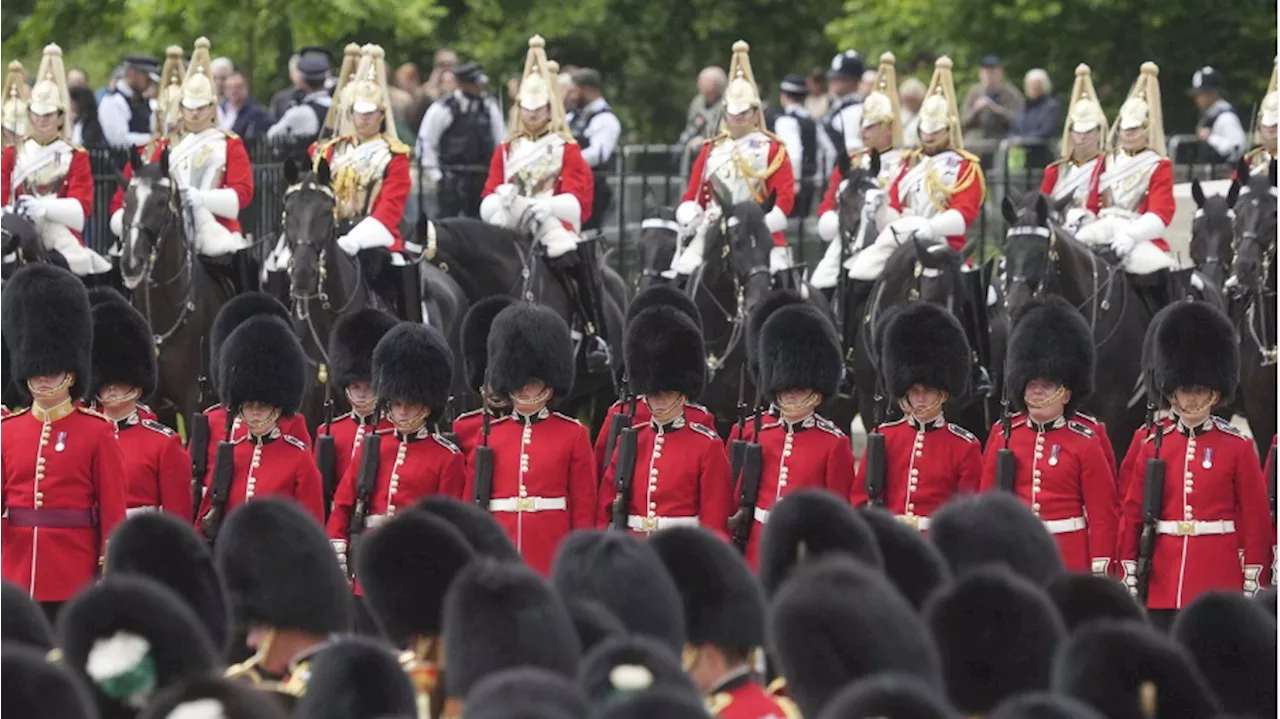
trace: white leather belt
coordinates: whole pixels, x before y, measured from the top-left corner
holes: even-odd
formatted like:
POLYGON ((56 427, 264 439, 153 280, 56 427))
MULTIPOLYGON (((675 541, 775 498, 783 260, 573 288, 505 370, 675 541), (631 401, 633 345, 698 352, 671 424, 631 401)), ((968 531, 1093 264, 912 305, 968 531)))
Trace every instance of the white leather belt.
POLYGON ((909 527, 918 531, 925 531, 929 528, 930 522, 930 518, 926 516, 909 515, 898 515, 897 518, 900 522, 909 527))
POLYGON ((376 514, 366 516, 365 525, 366 529, 370 529, 375 528, 387 522, 391 518, 386 514, 376 514))
POLYGON ((1160 534, 1182 536, 1217 535, 1231 534, 1236 532, 1234 520, 1221 520, 1219 521, 1157 521, 1155 530, 1160 534))
POLYGON ((762 524, 767 524, 770 514, 770 510, 763 509, 759 507, 755 507, 753 512, 754 520, 762 524))
POLYGON ((629 515, 627 521, 628 528, 635 531, 646 532, 651 532, 674 527, 696 527, 701 525, 698 517, 651 517, 636 515, 629 515))
POLYGON ((154 506, 139 506, 139 507, 126 508, 126 517, 132 517, 141 514, 160 512, 160 507, 154 506))
POLYGON ((565 497, 550 498, 542 497, 512 497, 501 499, 492 499, 489 503, 489 511, 494 512, 532 512, 566 510, 568 505, 565 497))
POLYGON ((1085 530, 1088 526, 1085 517, 1073 517, 1073 518, 1058 520, 1043 520, 1045 526, 1051 534, 1062 534, 1085 530))

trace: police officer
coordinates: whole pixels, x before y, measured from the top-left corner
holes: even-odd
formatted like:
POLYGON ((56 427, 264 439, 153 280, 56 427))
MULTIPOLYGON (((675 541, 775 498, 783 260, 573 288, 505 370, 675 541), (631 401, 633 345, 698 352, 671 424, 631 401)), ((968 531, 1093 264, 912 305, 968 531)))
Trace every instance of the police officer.
POLYGON ((98 116, 106 141, 114 147, 137 147, 148 143, 152 133, 152 107, 146 95, 155 81, 160 65, 156 59, 148 56, 135 55, 125 57, 125 74, 123 79, 117 82, 113 91, 107 94, 99 104, 98 116))
POLYGON ((578 94, 580 106, 568 115, 569 128, 582 151, 583 158, 592 169, 594 177, 594 192, 591 217, 583 224, 583 231, 600 231, 612 198, 612 192, 608 180, 613 165, 612 160, 622 132, 620 121, 603 96, 601 78, 598 71, 588 68, 582 68, 571 72, 572 83, 578 94))
POLYGON ((502 143, 506 132, 502 111, 496 99, 484 91, 489 80, 479 63, 470 62, 457 67, 454 72, 458 87, 450 94, 438 100, 427 109, 418 132, 418 147, 421 168, 428 178, 437 184, 441 218, 462 216, 478 218, 487 164, 498 145, 502 143))
POLYGON ((1197 135, 1201 141, 1199 161, 1212 163, 1235 162, 1244 152, 1247 141, 1243 125, 1233 106, 1222 97, 1224 82, 1223 75, 1209 65, 1194 72, 1191 85, 1193 97, 1200 114, 1196 125, 1197 135))
POLYGON ((818 125, 803 104, 808 93, 803 76, 794 73, 786 76, 779 85, 779 105, 777 109, 768 108, 765 113, 768 129, 782 138, 792 165, 797 187, 795 203, 789 216, 794 217, 807 216, 814 191, 818 181, 818 160, 820 149, 818 125))
POLYGON ((833 58, 827 74, 830 92, 836 99, 831 104, 822 122, 836 153, 850 153, 862 147, 860 134, 863 97, 857 91, 866 67, 863 58, 856 50, 846 50, 833 58))
POLYGON ((280 117, 267 133, 268 138, 289 137, 315 139, 320 133, 332 100, 327 84, 331 67, 331 62, 328 52, 318 48, 306 48, 299 53, 298 68, 304 86, 301 98, 280 117))

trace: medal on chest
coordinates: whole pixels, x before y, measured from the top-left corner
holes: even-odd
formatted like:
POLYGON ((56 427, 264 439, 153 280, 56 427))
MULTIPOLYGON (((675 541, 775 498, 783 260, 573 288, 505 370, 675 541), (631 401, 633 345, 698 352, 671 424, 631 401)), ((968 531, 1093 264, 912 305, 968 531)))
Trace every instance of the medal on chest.
POLYGON ((1206 470, 1213 468, 1213 449, 1210 447, 1205 447, 1202 464, 1202 468, 1206 470))
POLYGON ((55 451, 60 453, 64 451, 66 447, 67 432, 65 431, 59 431, 55 443, 55 451))
POLYGON ((1059 464, 1060 446, 1059 444, 1054 444, 1051 448, 1048 463, 1051 467, 1055 467, 1059 464))

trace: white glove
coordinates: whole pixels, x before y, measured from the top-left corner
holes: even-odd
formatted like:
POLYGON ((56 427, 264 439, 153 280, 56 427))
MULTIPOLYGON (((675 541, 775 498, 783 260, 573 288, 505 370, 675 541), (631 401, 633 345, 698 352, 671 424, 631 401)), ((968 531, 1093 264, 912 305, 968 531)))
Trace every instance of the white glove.
POLYGON ((1123 233, 1117 233, 1111 239, 1109 245, 1112 252, 1120 259, 1126 258, 1133 250, 1138 242, 1128 235, 1123 233))
POLYGON ((193 212, 196 210, 204 207, 204 203, 203 198, 200 192, 196 190, 187 189, 182 192, 182 202, 185 207, 193 212))
POLYGON ((349 575, 348 568, 348 543, 343 540, 330 540, 332 548, 334 549, 337 560, 345 575, 349 575))
POLYGON ((551 215, 549 203, 545 198, 537 198, 530 201, 528 205, 528 211, 532 220, 539 225, 544 222, 550 219, 551 215))
POLYGON ((1137 562, 1132 560, 1121 560, 1121 564, 1123 572, 1122 581, 1132 597, 1138 598, 1137 575, 1137 562))
POLYGON ((1093 558, 1091 564, 1092 574, 1101 577, 1107 577, 1107 571, 1109 566, 1110 560, 1106 558, 1093 558))
POLYGON ((36 221, 44 218, 47 213, 47 208, 39 197, 28 195, 22 195, 17 200, 18 211, 32 221, 36 221))
POLYGON ((913 235, 918 238, 924 240, 934 239, 935 235, 932 227, 926 219, 916 216, 906 216, 892 222, 887 229, 892 232, 899 242, 904 242, 910 239, 913 235))
POLYGON ((1255 597, 1259 591, 1262 565, 1244 565, 1243 568, 1244 575, 1243 590, 1245 596, 1251 598, 1255 597))
POLYGON ((517 194, 515 186, 508 183, 504 183, 495 188, 494 193, 502 199, 504 206, 510 209, 512 203, 517 194))
POLYGON ((675 215, 676 222, 680 227, 680 236, 687 237, 692 235, 704 214, 702 209, 697 203, 690 201, 681 203, 677 208, 675 215))
POLYGON ((348 235, 344 235, 337 240, 338 245, 348 256, 354 256, 362 249, 358 241, 348 235))

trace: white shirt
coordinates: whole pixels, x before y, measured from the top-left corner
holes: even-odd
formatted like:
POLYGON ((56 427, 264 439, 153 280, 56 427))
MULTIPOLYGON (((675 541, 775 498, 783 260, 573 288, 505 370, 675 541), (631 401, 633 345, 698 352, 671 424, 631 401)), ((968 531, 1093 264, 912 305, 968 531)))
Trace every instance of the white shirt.
MULTIPOLYGON (((147 143, 151 137, 151 132, 139 133, 129 131, 129 125, 133 115, 127 99, 133 96, 133 90, 124 81, 117 82, 117 91, 107 94, 99 105, 98 112, 99 122, 108 145, 116 147, 141 146, 147 143)), ((152 113, 156 112, 153 106, 152 113)))
POLYGON ((615 114, 610 110, 607 102, 601 97, 588 104, 581 112, 593 114, 583 132, 585 138, 589 141, 587 147, 582 150, 582 156, 591 168, 600 168, 611 158, 616 149, 622 130, 620 122, 615 114))
MULTIPOLYGON (((443 175, 438 161, 439 143, 444 133, 452 124, 454 117, 448 103, 438 100, 429 106, 419 127, 417 146, 420 157, 420 166, 433 181, 439 181, 443 175)), ((469 97, 460 90, 455 90, 452 94, 463 111, 471 111, 477 102, 483 102, 488 111, 495 149, 504 141, 506 133, 503 113, 495 99, 487 95, 477 98, 469 97)))
POLYGON ((793 176, 798 186, 802 178, 802 165, 804 149, 800 126, 797 118, 785 112, 777 118, 775 126, 776 133, 782 140, 793 168, 793 176))
POLYGON ((323 120, 317 116, 309 103, 313 103, 327 108, 331 103, 331 98, 326 90, 319 90, 308 94, 296 105, 289 108, 267 132, 268 138, 289 137, 308 138, 318 136, 322 127, 323 120))
POLYGON ((218 121, 219 125, 223 130, 232 131, 239 114, 239 109, 224 101, 224 103, 218 105, 218 110, 219 114, 218 121))
MULTIPOLYGON (((1236 111, 1232 110, 1219 113, 1210 130, 1210 135, 1207 142, 1216 152, 1231 161, 1238 159, 1243 153, 1246 148, 1246 135, 1236 111)), ((1217 102, 1226 104, 1224 99, 1217 102)))

